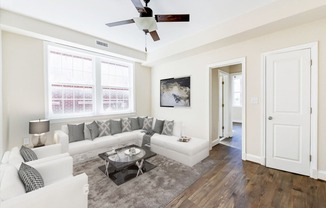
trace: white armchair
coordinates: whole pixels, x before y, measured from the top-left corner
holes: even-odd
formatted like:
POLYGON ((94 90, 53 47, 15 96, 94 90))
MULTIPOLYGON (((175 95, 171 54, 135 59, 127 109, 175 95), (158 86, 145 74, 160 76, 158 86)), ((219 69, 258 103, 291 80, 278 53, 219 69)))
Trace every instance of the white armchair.
POLYGON ((72 157, 68 156, 68 157, 59 158, 55 160, 44 162, 32 161, 28 164, 35 168, 41 175, 44 181, 44 187, 27 193, 22 193, 22 188, 24 192, 24 184, 20 181, 17 168, 11 164, 2 164, 0 167, 0 208, 58 208, 86 208, 88 205, 88 176, 84 173, 73 177, 73 162, 72 157))
MULTIPOLYGON (((39 161, 41 162, 50 161, 59 158, 69 156, 69 154, 62 154, 62 145, 60 144, 53 144, 55 145, 50 145, 36 148, 32 148, 32 149, 37 156, 39 161)), ((2 164, 7 164, 20 165, 24 160, 20 153, 20 149, 19 147, 15 147, 10 150, 11 151, 6 151, 3 156, 2 160, 2 164)), ((29 164, 29 163, 30 162, 26 163, 29 164)))

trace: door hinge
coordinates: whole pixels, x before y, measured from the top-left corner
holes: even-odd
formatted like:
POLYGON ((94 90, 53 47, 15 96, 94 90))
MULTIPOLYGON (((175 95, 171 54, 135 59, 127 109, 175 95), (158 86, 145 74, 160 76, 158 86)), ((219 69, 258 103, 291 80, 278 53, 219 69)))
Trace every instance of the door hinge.
POLYGON ((222 126, 222 130, 224 130, 224 126, 222 126))
POLYGON ((309 156, 309 160, 311 163, 312 159, 312 155, 309 156))
POLYGON ((311 59, 310 61, 310 66, 312 66, 312 62, 313 63, 311 59))
POLYGON ((310 112, 312 115, 312 108, 310 108, 310 112))
POLYGON ((222 83, 224 86, 224 81, 222 83))
POLYGON ((222 107, 224 107, 224 104, 222 104, 222 107))

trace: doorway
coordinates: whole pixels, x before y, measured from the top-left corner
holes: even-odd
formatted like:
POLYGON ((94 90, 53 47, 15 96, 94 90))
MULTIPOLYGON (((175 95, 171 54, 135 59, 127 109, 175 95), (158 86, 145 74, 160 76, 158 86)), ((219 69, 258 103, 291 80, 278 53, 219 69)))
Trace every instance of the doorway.
POLYGON ((245 58, 242 58, 214 64, 209 67, 210 71, 210 128, 211 146, 222 144, 237 148, 242 151, 242 159, 245 160, 246 158, 245 122, 245 83, 245 58), (233 87, 234 83, 237 83, 238 88, 233 87), (237 106, 235 106, 235 99, 237 102, 237 106), (236 113, 235 108, 238 108, 236 113))
POLYGON ((312 66, 317 56, 316 44, 309 44, 290 48, 264 54, 264 69, 263 73, 264 77, 264 136, 265 166, 299 174, 310 176, 316 178, 317 166, 316 162, 317 158, 317 136, 316 138, 317 129, 316 124, 317 106, 317 92, 318 87, 317 78, 317 66, 312 66))

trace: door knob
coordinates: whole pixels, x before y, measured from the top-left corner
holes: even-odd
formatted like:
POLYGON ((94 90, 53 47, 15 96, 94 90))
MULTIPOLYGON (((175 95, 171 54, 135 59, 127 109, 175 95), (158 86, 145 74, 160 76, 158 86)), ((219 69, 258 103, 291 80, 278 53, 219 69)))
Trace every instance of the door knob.
POLYGON ((272 120, 273 118, 274 117, 270 116, 269 115, 268 120, 272 120))

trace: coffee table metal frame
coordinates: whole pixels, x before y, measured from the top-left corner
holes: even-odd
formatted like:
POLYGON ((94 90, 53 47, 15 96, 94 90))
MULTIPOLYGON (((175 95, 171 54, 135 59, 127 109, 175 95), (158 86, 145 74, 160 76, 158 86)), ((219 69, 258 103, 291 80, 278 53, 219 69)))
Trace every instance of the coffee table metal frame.
POLYGON ((150 148, 146 146, 142 147, 138 147, 137 145, 128 145, 130 146, 126 146, 116 149, 115 150, 115 154, 109 155, 105 152, 98 155, 99 157, 105 161, 105 171, 104 173, 108 176, 112 173, 118 172, 131 166, 135 165, 139 168, 138 169, 136 176, 137 178, 139 175, 144 173, 142 169, 143 169, 145 160, 150 158, 156 155, 156 153, 150 151, 150 148), (139 154, 131 156, 125 154, 124 151, 131 148, 132 147, 138 148, 142 151, 139 154), (113 167, 114 171, 109 171, 109 166, 113 167), (112 158, 117 158, 117 160, 116 160, 112 158), (120 155, 121 157, 118 156, 120 155))

